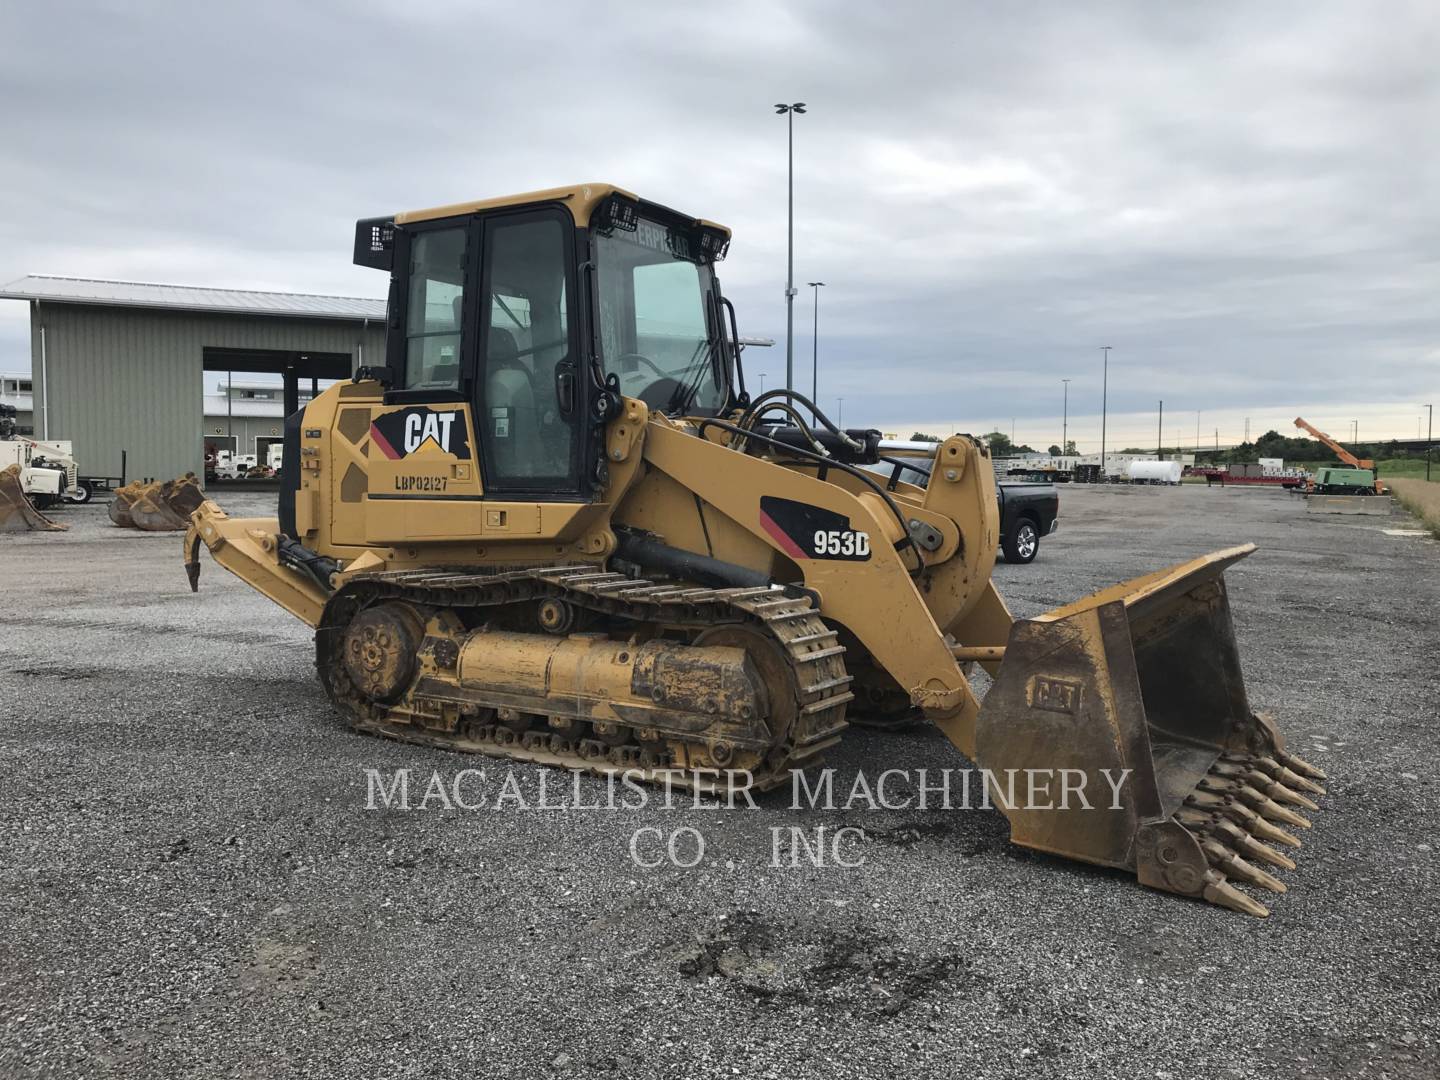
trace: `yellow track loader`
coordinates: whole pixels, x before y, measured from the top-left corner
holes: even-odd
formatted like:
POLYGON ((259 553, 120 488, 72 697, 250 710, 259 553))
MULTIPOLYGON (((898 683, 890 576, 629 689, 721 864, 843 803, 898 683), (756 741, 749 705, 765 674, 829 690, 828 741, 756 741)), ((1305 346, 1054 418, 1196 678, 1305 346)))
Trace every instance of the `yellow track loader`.
POLYGON ((390 273, 386 361, 325 392, 286 422, 283 482, 276 519, 231 519, 212 501, 176 507, 191 516, 183 557, 195 588, 202 542, 218 562, 315 629, 318 673, 333 703, 355 728, 425 745, 667 782, 777 785, 822 759, 852 717, 884 723, 921 714, 994 777, 1034 777, 1089 798, 1000 801, 1017 844, 1134 872, 1142 883, 1262 916, 1267 910, 1233 883, 1284 891, 1268 869, 1294 866, 1273 844, 1293 845, 1321 773, 1285 751, 1279 734, 1249 707, 1237 655, 1222 572, 1252 548, 1232 548, 1117 586, 1036 619, 1014 621, 991 582, 998 530, 993 468, 980 441, 956 434, 929 451, 925 484, 901 482, 915 458, 890 457, 877 431, 839 428, 812 402, 789 390, 747 393, 734 311, 715 278, 731 234, 607 184, 588 184, 359 221, 354 261, 390 273), (996 677, 982 709, 966 674, 978 662, 996 677))

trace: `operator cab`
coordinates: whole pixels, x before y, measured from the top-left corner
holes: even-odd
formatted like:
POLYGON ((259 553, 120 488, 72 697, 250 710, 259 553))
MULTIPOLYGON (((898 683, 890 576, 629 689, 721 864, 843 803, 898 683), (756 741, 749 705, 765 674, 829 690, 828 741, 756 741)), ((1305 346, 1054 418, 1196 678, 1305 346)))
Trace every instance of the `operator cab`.
POLYGON ((386 404, 468 403, 473 411, 485 493, 531 493, 585 498, 603 483, 605 460, 600 433, 622 396, 641 399, 654 411, 675 415, 717 415, 739 400, 733 314, 728 325, 713 266, 728 246, 729 231, 641 200, 612 186, 586 185, 358 222, 354 261, 391 272, 385 368, 362 372, 387 384, 386 404))

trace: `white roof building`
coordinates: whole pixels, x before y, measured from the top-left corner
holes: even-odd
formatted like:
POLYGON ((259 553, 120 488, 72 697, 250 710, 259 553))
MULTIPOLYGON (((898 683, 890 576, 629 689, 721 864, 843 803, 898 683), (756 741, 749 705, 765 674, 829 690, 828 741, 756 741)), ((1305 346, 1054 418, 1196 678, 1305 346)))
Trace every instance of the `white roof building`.
POLYGON ((335 319, 384 319, 387 301, 381 299, 208 287, 32 274, 0 287, 0 298, 91 304, 130 308, 153 308, 228 314, 242 314, 335 319))

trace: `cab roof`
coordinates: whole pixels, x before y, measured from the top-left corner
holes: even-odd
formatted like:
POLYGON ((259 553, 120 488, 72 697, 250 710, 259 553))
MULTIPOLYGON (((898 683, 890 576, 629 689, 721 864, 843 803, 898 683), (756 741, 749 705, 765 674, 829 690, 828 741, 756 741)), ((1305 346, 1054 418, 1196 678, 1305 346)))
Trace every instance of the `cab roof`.
POLYGON ((470 214, 493 209, 553 202, 565 203, 579 227, 587 227, 594 209, 610 195, 617 194, 650 208, 691 220, 698 220, 700 224, 721 230, 728 238, 732 233, 728 227, 703 219, 692 219, 687 215, 644 199, 630 191, 613 184, 592 182, 458 203, 400 213, 395 216, 395 223, 399 225, 470 214))

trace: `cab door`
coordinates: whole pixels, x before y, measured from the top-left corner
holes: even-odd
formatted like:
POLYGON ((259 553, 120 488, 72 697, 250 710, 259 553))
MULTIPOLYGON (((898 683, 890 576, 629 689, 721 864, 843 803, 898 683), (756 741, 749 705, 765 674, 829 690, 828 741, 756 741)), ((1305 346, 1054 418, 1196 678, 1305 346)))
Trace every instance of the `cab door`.
MULTIPOLYGON (((465 539, 479 534, 479 504, 483 496, 471 396, 467 342, 474 341, 472 301, 476 271, 477 221, 467 216, 409 228, 397 241, 396 255, 406 271, 391 302, 398 307, 388 331, 387 361, 401 376, 380 404, 370 406, 366 424, 350 423, 357 435, 362 431, 367 483, 362 542, 375 545, 413 540, 465 539)), ((339 503, 345 503, 348 493, 341 489, 339 503)))
POLYGON ((475 361, 475 403, 485 498, 512 501, 570 501, 584 498, 582 461, 586 389, 582 377, 580 315, 576 284, 575 229, 569 213, 559 207, 483 215, 479 222, 481 254, 476 318, 480 342, 475 361))

